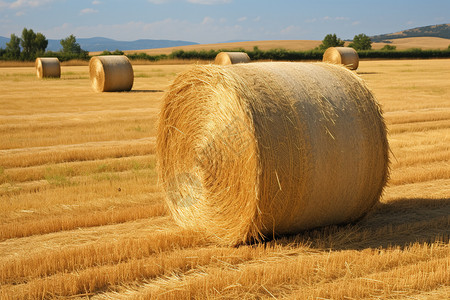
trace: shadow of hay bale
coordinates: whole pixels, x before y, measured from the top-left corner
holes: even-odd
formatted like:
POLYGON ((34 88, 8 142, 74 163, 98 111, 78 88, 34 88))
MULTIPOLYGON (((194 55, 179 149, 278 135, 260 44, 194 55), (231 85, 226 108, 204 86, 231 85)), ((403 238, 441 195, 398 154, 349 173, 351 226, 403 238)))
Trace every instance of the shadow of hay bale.
POLYGON ((363 72, 357 71, 355 72, 359 75, 370 75, 381 74, 383 73, 377 72, 363 72))
POLYGON ((163 90, 148 90, 145 89, 141 90, 134 90, 128 91, 131 93, 151 93, 166 92, 163 90))
POLYGON ((341 225, 329 226, 308 231, 297 235, 286 236, 266 242, 283 245, 294 244, 307 244, 313 248, 340 250, 359 250, 367 248, 381 248, 398 247, 403 248, 415 243, 431 243, 439 240, 447 244, 450 239, 450 198, 437 199, 415 198, 410 199, 404 198, 385 203, 379 203, 361 221, 348 225, 341 225))

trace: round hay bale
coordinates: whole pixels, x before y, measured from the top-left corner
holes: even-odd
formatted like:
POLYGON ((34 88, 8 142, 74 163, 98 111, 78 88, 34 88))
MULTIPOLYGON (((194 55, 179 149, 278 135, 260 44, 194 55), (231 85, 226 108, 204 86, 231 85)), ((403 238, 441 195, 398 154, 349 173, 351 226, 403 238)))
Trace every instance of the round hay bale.
POLYGON ((36 71, 38 79, 39 78, 60 78, 61 74, 60 62, 58 58, 54 57, 46 57, 44 58, 36 58, 35 63, 36 71))
POLYGON ((351 222, 361 218, 378 201, 388 177, 388 145, 385 125, 380 108, 370 91, 359 77, 341 66, 323 63, 292 63, 272 62, 223 66, 199 66, 178 76, 165 94, 159 119, 157 137, 157 150, 159 177, 165 191, 167 204, 176 222, 182 226, 202 231, 220 244, 232 245, 269 238, 282 234, 290 234, 321 226, 351 222))
POLYGON ((329 47, 325 52, 323 56, 323 61, 326 62, 343 65, 351 70, 356 70, 359 65, 359 57, 357 51, 350 47, 329 47))
POLYGON ((249 63, 250 59, 247 53, 243 52, 220 52, 216 57, 214 63, 218 65, 226 65, 242 63, 249 63))
POLYGON ((89 68, 91 85, 94 90, 98 92, 130 91, 132 88, 134 80, 134 75, 132 66, 128 58, 122 55, 109 55, 107 56, 98 56, 92 57, 89 63, 89 68))

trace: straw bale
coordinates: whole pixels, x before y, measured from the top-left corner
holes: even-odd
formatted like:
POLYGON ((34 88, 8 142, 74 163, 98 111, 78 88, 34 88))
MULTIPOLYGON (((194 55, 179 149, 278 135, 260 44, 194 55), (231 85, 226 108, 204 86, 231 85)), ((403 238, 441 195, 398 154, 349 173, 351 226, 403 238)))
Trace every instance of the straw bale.
POLYGON ((36 71, 38 79, 39 78, 60 78, 61 74, 60 62, 58 58, 54 57, 46 57, 44 58, 36 58, 35 63, 36 71))
POLYGON ((109 55, 107 56, 98 56, 92 57, 89 63, 89 68, 91 85, 94 90, 98 92, 130 91, 132 88, 134 80, 134 75, 132 65, 126 56, 120 55, 109 55))
POLYGON ((234 245, 301 231, 321 226, 351 222, 359 219, 378 201, 388 177, 388 145, 385 125, 380 108, 372 94, 360 78, 344 67, 325 63, 293 63, 271 62, 222 66, 212 65, 198 66, 178 76, 165 94, 158 124, 157 149, 159 177, 166 194, 166 201, 174 219, 181 226, 201 231, 223 245, 234 245))
POLYGON ((351 70, 356 70, 359 65, 359 58, 358 54, 354 48, 348 47, 329 47, 325 52, 323 56, 323 61, 335 64, 340 64, 346 67, 351 70))
POLYGON ((247 53, 243 52, 220 52, 216 57, 214 63, 218 65, 226 65, 242 63, 249 63, 250 59, 247 53))

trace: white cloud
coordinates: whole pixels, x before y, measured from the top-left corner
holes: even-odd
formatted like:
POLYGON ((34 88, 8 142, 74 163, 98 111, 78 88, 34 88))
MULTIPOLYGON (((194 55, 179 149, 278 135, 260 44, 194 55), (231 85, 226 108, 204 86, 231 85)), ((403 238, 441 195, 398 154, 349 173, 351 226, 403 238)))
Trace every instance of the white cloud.
POLYGON ((12 9, 16 9, 24 7, 36 7, 41 6, 52 2, 55 0, 17 0, 7 5, 12 9))
POLYGON ((92 5, 100 5, 101 3, 101 1, 96 1, 96 0, 92 2, 92 5))
POLYGON ((339 17, 341 16, 335 17, 326 16, 322 18, 325 21, 349 21, 350 19, 351 18, 345 17, 339 17))
POLYGON ((153 4, 163 4, 168 2, 171 0, 146 0, 149 2, 153 4))
POLYGON ((262 17, 258 16, 252 20, 255 22, 258 22, 262 19, 260 18, 262 17))
POLYGON ((210 17, 207 16, 206 18, 205 16, 201 24, 204 25, 210 24, 214 22, 214 19, 210 17))
POLYGON ((237 20, 239 22, 243 22, 247 20, 247 17, 242 17, 237 20))
POLYGON ((211 5, 223 4, 227 4, 232 2, 232 0, 188 0, 186 1, 194 4, 211 5))
POLYGON ((82 9, 80 12, 81 15, 89 14, 98 13, 98 10, 97 10, 90 8, 84 8, 86 9, 82 9))
POLYGON ((359 21, 355 21, 351 23, 353 24, 351 25, 356 26, 361 24, 361 22, 359 21))
POLYGON ((43 6, 52 2, 56 1, 58 0, 16 0, 12 2, 8 2, 6 1, 0 0, 0 9, 9 9, 18 10, 26 8, 32 8, 40 6, 43 6))
POLYGON ((300 31, 301 29, 300 27, 292 25, 289 26, 281 30, 280 33, 284 35, 294 33, 300 31))
POLYGON ((17 16, 21 16, 25 15, 25 12, 21 11, 18 11, 18 13, 17 11, 15 15, 17 16))

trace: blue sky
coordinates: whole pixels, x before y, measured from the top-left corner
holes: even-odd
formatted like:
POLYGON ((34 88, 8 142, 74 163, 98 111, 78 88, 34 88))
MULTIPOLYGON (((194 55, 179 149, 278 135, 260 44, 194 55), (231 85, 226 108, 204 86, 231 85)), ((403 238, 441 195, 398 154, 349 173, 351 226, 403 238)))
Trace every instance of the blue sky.
POLYGON ((363 33, 370 35, 388 33, 410 28, 435 24, 450 23, 450 0, 430 0, 426 1, 406 0, 334 0, 313 0, 305 1, 283 0, 273 1, 263 0, 108 0, 0 0, 0 36, 9 37, 12 32, 20 36, 24 27, 31 28, 36 32, 41 32, 49 39, 62 39, 73 33, 77 38, 102 36, 119 40, 158 39, 182 40, 203 43, 210 43, 234 40, 264 40, 305 39, 322 40, 327 33, 336 33, 341 39, 351 39, 355 34, 363 33))

